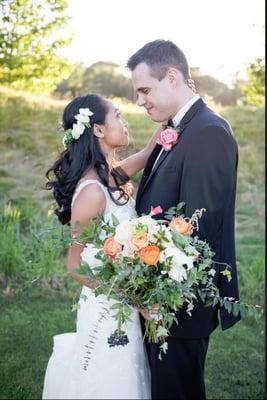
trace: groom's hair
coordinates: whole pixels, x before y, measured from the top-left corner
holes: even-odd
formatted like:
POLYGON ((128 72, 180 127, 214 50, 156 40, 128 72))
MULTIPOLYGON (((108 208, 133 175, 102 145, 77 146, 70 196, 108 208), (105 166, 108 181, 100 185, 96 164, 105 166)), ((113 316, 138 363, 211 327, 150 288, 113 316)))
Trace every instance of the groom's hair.
POLYGON ((151 75, 156 78, 160 81, 165 77, 167 72, 169 68, 173 67, 179 70, 182 74, 186 82, 189 77, 189 68, 188 63, 184 54, 181 49, 172 42, 164 40, 156 40, 146 44, 128 59, 127 66, 132 72, 140 63, 144 62, 150 67, 151 75))

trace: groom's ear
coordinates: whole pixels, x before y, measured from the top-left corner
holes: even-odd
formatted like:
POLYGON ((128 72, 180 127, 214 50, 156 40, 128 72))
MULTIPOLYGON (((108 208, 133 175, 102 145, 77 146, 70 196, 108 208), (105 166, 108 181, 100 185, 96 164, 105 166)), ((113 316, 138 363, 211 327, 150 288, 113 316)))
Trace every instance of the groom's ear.
POLYGON ((169 81, 171 85, 171 86, 175 87, 182 81, 183 81, 181 72, 178 69, 174 68, 169 68, 169 69, 166 74, 169 81))
POLYGON ((95 124, 94 125, 93 130, 93 134, 97 137, 101 139, 102 137, 103 139, 105 135, 104 134, 104 127, 103 125, 95 124))

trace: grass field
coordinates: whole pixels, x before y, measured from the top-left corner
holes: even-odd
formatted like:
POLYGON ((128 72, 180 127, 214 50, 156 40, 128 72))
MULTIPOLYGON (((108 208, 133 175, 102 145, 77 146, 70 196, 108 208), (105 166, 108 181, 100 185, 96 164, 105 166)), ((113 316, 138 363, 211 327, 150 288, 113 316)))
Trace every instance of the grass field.
MULTIPOLYGON (((60 118, 65 103, 12 91, 0 86, 0 222, 0 282, 1 286, 0 303, 0 346, 1 350, 0 365, 0 399, 32 399, 41 398, 45 367, 52 350, 52 335, 75 330, 75 313, 70 311, 74 296, 80 289, 64 277, 65 249, 51 237, 50 229, 54 227, 60 233, 56 220, 47 212, 53 204, 51 194, 43 189, 45 181, 44 174, 61 148, 60 118)), ((264 110, 257 108, 232 107, 217 110, 231 122, 239 147, 239 167, 236 212, 236 235, 238 270, 241 296, 243 301, 255 304, 263 304, 264 300, 264 150, 264 110)), ((264 399, 264 324, 262 318, 257 320, 246 318, 230 330, 223 332, 217 330, 211 338, 206 368, 207 399, 264 399)), ((121 155, 128 154, 142 147, 155 128, 154 124, 133 105, 124 104, 116 100, 129 123, 133 138, 132 144, 121 155)))

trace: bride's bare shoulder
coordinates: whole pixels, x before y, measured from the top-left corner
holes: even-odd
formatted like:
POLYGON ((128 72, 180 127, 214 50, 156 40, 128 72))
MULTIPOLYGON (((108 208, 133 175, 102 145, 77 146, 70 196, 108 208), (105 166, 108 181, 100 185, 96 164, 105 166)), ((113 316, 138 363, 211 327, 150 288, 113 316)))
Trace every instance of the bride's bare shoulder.
POLYGON ((72 208, 71 217, 72 221, 75 220, 86 220, 97 217, 99 214, 103 214, 106 206, 106 198, 103 190, 99 184, 95 182, 91 182, 93 183, 88 184, 81 188, 73 204, 72 208))

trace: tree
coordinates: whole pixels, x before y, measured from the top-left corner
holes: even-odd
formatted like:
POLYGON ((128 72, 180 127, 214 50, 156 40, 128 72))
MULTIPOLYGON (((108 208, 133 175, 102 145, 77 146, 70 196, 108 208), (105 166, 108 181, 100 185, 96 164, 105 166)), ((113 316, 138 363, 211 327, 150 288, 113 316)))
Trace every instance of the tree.
POLYGON ((64 46, 70 43, 70 37, 61 37, 60 32, 65 26, 68 20, 66 13, 67 5, 67 0, 35 0, 34 2, 30 0, 0 0, 0 6, 1 12, 0 21, 1 25, 0 42, 0 83, 9 85, 16 88, 22 88, 27 90, 44 92, 49 93, 62 78, 69 73, 69 68, 68 64, 64 58, 58 55, 58 51, 64 46))
POLYGON ((243 90, 245 97, 245 103, 253 105, 263 105, 265 100, 265 58, 257 58, 254 62, 250 63, 247 69, 247 73, 248 79, 247 83, 243 86, 243 90))
POLYGON ((107 97, 118 97, 125 98, 129 100, 133 100, 133 90, 131 81, 120 72, 120 66, 112 62, 99 61, 86 68, 81 64, 76 64, 73 70, 68 78, 59 83, 54 93, 63 97, 75 96, 91 92, 97 93, 107 97))
POLYGON ((83 86, 83 78, 86 68, 82 63, 77 63, 72 66, 72 69, 70 75, 65 79, 58 84, 54 92, 55 95, 60 97, 63 98, 68 98, 72 97, 73 98, 80 95, 84 92, 85 92, 83 86))
POLYGON ((133 101, 133 92, 132 85, 130 79, 123 75, 120 71, 120 67, 117 63, 99 61, 93 64, 85 70, 83 78, 83 90, 89 92, 96 92, 104 96, 111 97, 119 97, 126 98, 133 101))
POLYGON ((202 75, 200 69, 197 67, 195 67, 190 69, 193 80, 194 79, 196 87, 198 93, 203 96, 207 95, 212 97, 215 102, 224 105, 229 105, 236 104, 238 99, 243 95, 236 84, 232 89, 225 84, 221 82, 213 77, 209 75, 202 75))

